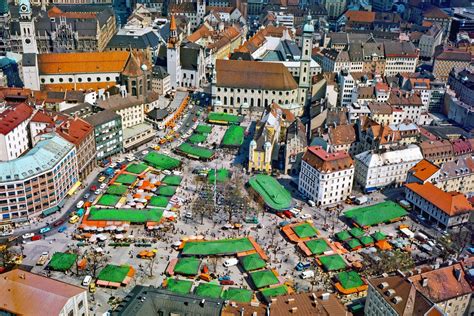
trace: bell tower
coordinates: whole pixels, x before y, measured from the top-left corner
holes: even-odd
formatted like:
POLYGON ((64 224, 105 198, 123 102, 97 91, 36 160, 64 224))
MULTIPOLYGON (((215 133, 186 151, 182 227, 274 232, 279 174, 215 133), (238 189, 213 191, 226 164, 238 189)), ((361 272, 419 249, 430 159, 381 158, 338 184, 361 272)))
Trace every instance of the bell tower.
POLYGON ((32 16, 31 4, 30 4, 29 0, 20 0, 19 5, 19 9, 20 19, 19 21, 21 34, 22 42, 23 53, 33 53, 37 54, 38 52, 37 44, 36 40, 34 20, 32 16))
POLYGON ((302 105, 304 110, 307 100, 307 96, 311 83, 310 71, 311 63, 312 39, 314 31, 314 27, 312 23, 312 19, 309 15, 303 28, 302 45, 302 53, 300 63, 299 81, 298 90, 298 103, 302 105))

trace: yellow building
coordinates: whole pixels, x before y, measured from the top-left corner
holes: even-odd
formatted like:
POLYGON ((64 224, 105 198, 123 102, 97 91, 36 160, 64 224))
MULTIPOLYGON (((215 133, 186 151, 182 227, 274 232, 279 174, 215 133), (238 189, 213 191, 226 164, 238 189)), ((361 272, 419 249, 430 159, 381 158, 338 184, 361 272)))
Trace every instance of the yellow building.
POLYGON ((272 169, 272 157, 275 146, 279 141, 282 116, 282 110, 278 108, 272 107, 267 111, 265 112, 261 121, 257 124, 255 136, 251 142, 249 148, 249 163, 248 170, 253 171, 270 173, 272 169))

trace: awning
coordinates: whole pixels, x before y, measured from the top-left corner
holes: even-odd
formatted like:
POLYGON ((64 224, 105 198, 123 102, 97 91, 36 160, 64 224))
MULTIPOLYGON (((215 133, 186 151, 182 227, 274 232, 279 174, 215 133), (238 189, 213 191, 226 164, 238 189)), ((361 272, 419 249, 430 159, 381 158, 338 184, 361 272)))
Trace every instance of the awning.
POLYGON ((67 193, 67 195, 71 196, 72 195, 73 195, 76 190, 80 187, 81 183, 80 181, 77 181, 71 188, 67 193))
POLYGON ((44 216, 48 216, 58 211, 59 209, 59 207, 57 206, 53 206, 55 207, 52 207, 48 209, 43 211, 42 214, 44 216))

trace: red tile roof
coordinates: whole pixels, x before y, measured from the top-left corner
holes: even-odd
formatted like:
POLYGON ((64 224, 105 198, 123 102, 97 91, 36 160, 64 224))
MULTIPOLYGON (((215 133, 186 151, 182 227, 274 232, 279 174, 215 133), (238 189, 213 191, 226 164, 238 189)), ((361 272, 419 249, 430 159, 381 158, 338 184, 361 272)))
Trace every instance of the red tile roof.
POLYGON ((0 134, 6 135, 9 133, 32 115, 33 109, 29 106, 24 103, 21 103, 11 108, 6 110, 0 114, 0 134))
POLYGON ((309 146, 307 150, 303 156, 303 160, 314 168, 320 171, 325 172, 335 172, 341 170, 349 169, 355 167, 352 159, 348 153, 343 151, 338 151, 333 153, 329 153, 319 146, 309 146))
POLYGON ((83 120, 79 118, 70 118, 62 123, 56 130, 59 135, 70 142, 77 146, 81 144, 84 139, 91 133, 93 132, 93 128, 90 124, 83 120))
POLYGON ((428 298, 435 303, 439 303, 471 293, 472 291, 471 287, 466 279, 466 276, 462 267, 458 262, 456 264, 412 276, 408 278, 416 288, 419 291, 428 298), (427 280, 426 286, 423 286, 423 279, 427 280))
POLYGON ((462 214, 468 212, 473 211, 474 209, 467 199, 462 193, 456 192, 447 192, 440 189, 429 182, 424 184, 414 183, 410 183, 405 185, 408 189, 412 191, 441 210, 449 216, 454 216, 462 214))

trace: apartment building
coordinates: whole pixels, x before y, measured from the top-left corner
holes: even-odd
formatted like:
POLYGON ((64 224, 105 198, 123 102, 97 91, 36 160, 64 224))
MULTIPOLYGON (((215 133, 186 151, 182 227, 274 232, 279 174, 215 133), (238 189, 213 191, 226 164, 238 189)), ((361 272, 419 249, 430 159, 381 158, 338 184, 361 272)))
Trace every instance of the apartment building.
POLYGON ((453 68, 464 68, 468 67, 472 61, 472 57, 471 53, 453 48, 446 48, 439 54, 435 56, 433 66, 433 74, 437 80, 444 82, 448 82, 449 75, 453 68))
POLYGON ((418 53, 413 43, 409 42, 393 42, 384 42, 385 56, 385 65, 384 76, 391 76, 395 75, 399 73, 411 73, 415 72, 418 60, 418 53))
POLYGON ((81 118, 92 126, 95 140, 96 152, 96 158, 98 161, 110 157, 110 156, 123 151, 123 140, 122 117, 111 110, 105 110, 89 103, 82 103, 80 104, 61 112, 69 116, 81 118))
POLYGON ((334 204, 343 201, 350 195, 354 178, 354 162, 347 152, 340 151, 329 153, 319 146, 309 146, 303 156, 302 160, 298 186, 299 191, 313 201, 318 205, 325 205, 334 204))
POLYGON ((155 135, 152 125, 145 123, 145 108, 148 108, 150 103, 154 102, 154 98, 149 94, 147 98, 130 96, 123 94, 117 94, 103 100, 99 100, 97 104, 100 108, 113 111, 120 116, 122 120, 123 138, 123 149, 127 151, 137 147, 151 140, 155 135))
POLYGON ((10 107, 0 113, 0 161, 9 161, 17 158, 29 149, 30 139, 28 125, 34 111, 33 108, 23 103, 10 107))
POLYGON ((391 185, 395 186, 399 186, 406 182, 408 171, 417 163, 424 158, 423 157, 419 147, 415 145, 409 145, 407 148, 387 151, 382 153, 378 153, 374 151, 366 151, 355 156, 355 181, 362 187, 364 191, 369 192, 391 185))
POLYGON ((284 169, 286 174, 295 175, 299 173, 301 166, 301 160, 307 146, 307 139, 306 128, 300 119, 295 119, 289 126, 286 130, 285 151, 285 162, 284 169))
POLYGON ((448 80, 448 84, 451 90, 454 92, 457 99, 463 102, 467 105, 474 105, 474 87, 471 82, 474 82, 474 65, 466 68, 454 68, 450 71, 448 80))
POLYGON ((447 229, 468 222, 471 214, 474 209, 463 193, 453 191, 447 192, 437 187, 433 183, 427 182, 423 184, 417 183, 409 183, 405 185, 405 199, 412 204, 415 212, 427 219, 427 221, 443 229, 447 229))
POLYGON ((420 142, 419 146, 422 152, 424 158, 435 164, 439 166, 441 164, 452 160, 454 156, 453 147, 451 143, 447 140, 428 140, 420 142))
POLYGON ((34 148, 22 156, 16 159, 0 163, 0 190, 1 222, 10 222, 21 221, 33 216, 37 216, 43 213, 48 214, 58 210, 69 191, 79 179, 78 174, 76 149, 72 144, 56 134, 44 134, 34 148))
POLYGON ((429 60, 433 58, 435 53, 435 48, 441 44, 443 36, 443 31, 438 24, 435 24, 430 27, 428 31, 423 34, 420 38, 418 45, 420 52, 420 58, 427 59, 429 60))

